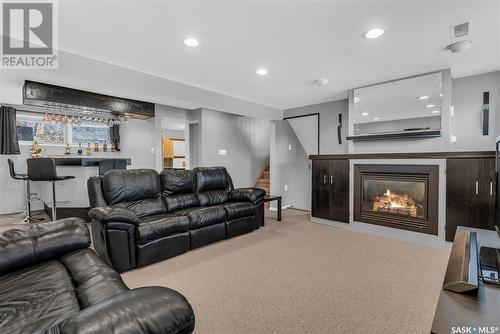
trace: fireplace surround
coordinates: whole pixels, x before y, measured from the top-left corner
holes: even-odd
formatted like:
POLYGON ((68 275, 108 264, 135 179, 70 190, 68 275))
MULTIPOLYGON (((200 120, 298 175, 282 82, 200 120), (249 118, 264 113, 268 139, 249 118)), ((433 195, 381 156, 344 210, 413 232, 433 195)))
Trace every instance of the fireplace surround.
POLYGON ((439 182, 439 169, 438 165, 376 164, 354 164, 354 221, 390 227, 434 235, 438 235, 438 204, 439 182))

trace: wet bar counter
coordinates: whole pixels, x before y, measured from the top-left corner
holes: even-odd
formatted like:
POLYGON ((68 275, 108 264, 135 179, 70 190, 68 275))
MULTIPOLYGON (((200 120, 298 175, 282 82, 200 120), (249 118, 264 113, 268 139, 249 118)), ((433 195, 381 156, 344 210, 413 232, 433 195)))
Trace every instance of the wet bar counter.
MULTIPOLYGON (((52 156, 55 160, 57 166, 77 166, 86 167, 99 166, 100 160, 107 159, 121 159, 116 157, 103 157, 81 156, 75 157, 69 156, 71 157, 59 156, 52 156)), ((131 165, 131 158, 121 158, 127 160, 127 165, 131 165)))

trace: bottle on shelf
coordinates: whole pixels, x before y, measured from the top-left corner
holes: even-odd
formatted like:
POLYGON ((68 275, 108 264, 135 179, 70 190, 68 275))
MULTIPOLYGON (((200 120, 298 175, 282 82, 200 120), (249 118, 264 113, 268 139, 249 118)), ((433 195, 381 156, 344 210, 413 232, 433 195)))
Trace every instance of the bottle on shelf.
POLYGON ((108 150, 108 145, 109 144, 105 143, 103 145, 103 152, 107 152, 108 150))
POLYGON ((77 152, 80 157, 83 153, 82 145, 83 144, 79 143, 78 151, 77 152))
POLYGON ((86 150, 86 155, 88 156, 92 155, 92 151, 90 143, 89 142, 86 150))
POLYGON ((99 145, 99 144, 97 141, 94 146, 94 150, 95 152, 99 152, 99 148, 100 150, 99 145))
POLYGON ((66 155, 70 155, 71 153, 71 149, 69 144, 66 144, 65 150, 64 153, 66 155))

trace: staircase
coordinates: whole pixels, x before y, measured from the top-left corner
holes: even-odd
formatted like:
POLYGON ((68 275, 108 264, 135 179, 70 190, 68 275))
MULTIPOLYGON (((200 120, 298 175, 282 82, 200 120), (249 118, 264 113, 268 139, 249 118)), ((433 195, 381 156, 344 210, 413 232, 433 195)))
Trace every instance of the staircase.
MULTIPOLYGON (((267 195, 271 194, 270 193, 270 170, 269 163, 267 163, 263 171, 260 176, 255 185, 255 187, 261 188, 265 190, 267 195)), ((268 208, 269 206, 269 202, 265 202, 265 207, 268 208)))

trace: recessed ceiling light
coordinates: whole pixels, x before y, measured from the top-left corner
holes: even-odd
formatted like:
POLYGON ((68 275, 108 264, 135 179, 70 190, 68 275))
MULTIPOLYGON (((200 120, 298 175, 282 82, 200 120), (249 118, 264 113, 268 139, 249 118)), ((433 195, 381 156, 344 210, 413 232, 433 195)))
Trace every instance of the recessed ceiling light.
POLYGON ((256 74, 258 74, 260 76, 264 76, 268 74, 267 70, 264 68, 260 68, 256 70, 256 74))
POLYGON ((423 100, 427 99, 430 97, 425 95, 423 96, 416 97, 418 98, 416 99, 423 100))
POLYGON ((436 106, 434 104, 430 104, 425 106, 428 108, 432 108, 436 106))
POLYGON ((178 128, 185 128, 185 125, 183 124, 178 126, 180 127, 178 128))
POLYGON ((329 80, 326 78, 322 78, 317 80, 316 79, 316 84, 319 86, 323 86, 327 84, 328 84, 329 80))
POLYGON ((364 112, 360 115, 364 116, 368 116, 370 114, 368 112, 364 112))
POLYGON ((431 113, 436 114, 440 112, 439 110, 435 110, 431 111, 431 113))
POLYGON ((365 34, 366 39, 367 38, 372 39, 377 38, 384 34, 384 29, 380 28, 374 28, 370 30, 365 34))
POLYGON ((197 47, 199 45, 199 41, 197 39, 193 38, 188 38, 184 40, 184 44, 187 46, 192 47, 197 47))
POLYGON ((361 99, 360 97, 355 97, 354 99, 354 103, 359 103, 361 99))

